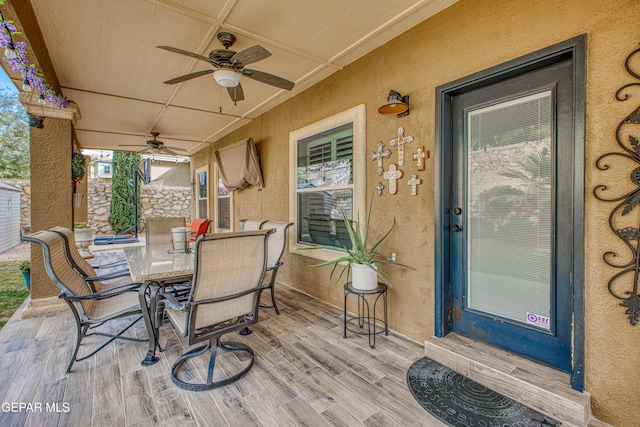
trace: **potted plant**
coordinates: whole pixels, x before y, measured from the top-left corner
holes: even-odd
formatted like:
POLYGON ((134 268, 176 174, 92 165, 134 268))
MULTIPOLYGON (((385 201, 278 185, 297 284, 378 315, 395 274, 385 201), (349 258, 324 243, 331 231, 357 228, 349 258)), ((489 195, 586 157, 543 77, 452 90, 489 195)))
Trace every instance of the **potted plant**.
POLYGON ((80 153, 74 152, 72 155, 71 163, 72 171, 72 178, 75 185, 84 178, 86 169, 86 156, 80 153))
POLYGON ((75 191, 77 184, 84 178, 86 170, 86 166, 87 156, 80 153, 73 153, 71 161, 72 174, 72 178, 74 186, 73 203, 73 208, 80 208, 82 205, 83 194, 75 191))
POLYGON ((30 265, 31 265, 29 260, 26 260, 21 262, 18 266, 23 275, 23 276, 27 290, 30 291, 30 265))
POLYGON ((395 227, 395 219, 390 229, 372 245, 368 246, 372 199, 369 208, 364 226, 364 234, 362 234, 359 219, 353 221, 349 219, 344 211, 341 212, 352 248, 322 245, 298 249, 303 250, 327 249, 340 252, 346 255, 336 259, 313 265, 311 267, 333 266, 330 276, 332 278, 339 266, 342 268, 337 280, 341 278, 346 271, 348 279, 350 272, 352 277, 351 286, 355 289, 368 291, 377 289, 378 277, 390 288, 394 288, 378 265, 395 265, 408 268, 412 267, 388 259, 375 251, 388 236, 395 227))
POLYGON ((95 229, 91 227, 85 222, 75 222, 74 225, 74 234, 76 245, 81 255, 85 258, 89 258, 93 257, 89 247, 93 243, 94 237, 95 229))

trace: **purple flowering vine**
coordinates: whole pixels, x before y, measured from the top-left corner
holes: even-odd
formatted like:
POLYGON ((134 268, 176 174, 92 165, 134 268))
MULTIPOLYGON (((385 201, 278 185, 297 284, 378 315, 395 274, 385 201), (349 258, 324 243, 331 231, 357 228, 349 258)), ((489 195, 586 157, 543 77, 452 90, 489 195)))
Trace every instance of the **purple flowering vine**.
MULTIPOLYGON (((64 96, 56 94, 52 87, 46 81, 42 73, 38 72, 34 64, 29 63, 26 56, 26 42, 13 42, 12 35, 19 34, 15 26, 11 21, 6 21, 0 12, 0 47, 5 48, 13 46, 15 53, 15 57, 5 57, 4 59, 11 67, 14 72, 20 72, 23 79, 32 87, 38 90, 49 104, 57 108, 62 109, 66 108, 68 101, 64 96)), ((6 2, 0 0, 0 6, 6 2)))

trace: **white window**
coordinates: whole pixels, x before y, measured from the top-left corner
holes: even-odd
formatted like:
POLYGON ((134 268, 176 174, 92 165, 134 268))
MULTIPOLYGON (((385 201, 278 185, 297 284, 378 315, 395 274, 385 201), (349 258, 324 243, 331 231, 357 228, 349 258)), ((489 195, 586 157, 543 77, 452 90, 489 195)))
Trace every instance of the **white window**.
POLYGON ((216 232, 233 231, 233 192, 228 191, 221 179, 217 165, 214 165, 214 178, 217 183, 215 194, 214 222, 215 226, 214 228, 216 232))
MULTIPOLYGON (((342 211, 352 220, 354 211, 364 213, 366 153, 365 146, 365 105, 358 106, 290 133, 290 168, 292 185, 290 191, 290 219, 295 225, 295 232, 290 234, 290 249, 316 245, 326 245, 340 247, 350 245, 342 216, 342 211)), ((296 252, 300 254, 326 260, 335 258, 339 254, 329 250, 320 250, 311 252, 296 252)))
POLYGON ((196 192, 195 196, 196 202, 196 218, 209 218, 209 207, 208 203, 209 197, 209 165, 207 164, 196 170, 195 176, 196 192))

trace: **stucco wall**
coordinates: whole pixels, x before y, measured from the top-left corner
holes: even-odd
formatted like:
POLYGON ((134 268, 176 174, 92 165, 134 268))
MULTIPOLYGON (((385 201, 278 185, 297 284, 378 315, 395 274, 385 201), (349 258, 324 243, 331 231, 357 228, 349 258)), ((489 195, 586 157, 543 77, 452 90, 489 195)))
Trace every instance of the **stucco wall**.
MULTIPOLYGON (((44 129, 30 128, 31 164, 30 174, 32 186, 31 193, 31 221, 32 231, 36 231, 50 228, 60 225, 72 228, 73 223, 72 208, 72 187, 70 158, 72 153, 71 136, 71 124, 69 120, 46 118, 44 129)), ((32 243, 31 259, 32 263, 31 274, 31 300, 49 297, 54 297, 59 294, 59 290, 48 277, 43 265, 43 250, 38 246, 32 243)))
MULTIPOLYGON (((640 34, 637 23, 640 12, 640 2, 632 0, 582 0, 521 2, 512 0, 463 0, 412 29, 320 83, 258 118, 232 134, 216 142, 215 147, 224 146, 250 136, 258 143, 265 182, 262 192, 253 187, 235 193, 235 219, 262 217, 277 220, 288 220, 289 176, 285 169, 289 155, 288 133, 361 103, 366 103, 367 135, 367 152, 374 152, 379 139, 386 142, 395 137, 399 125, 414 137, 413 147, 423 145, 433 153, 435 133, 435 90, 438 86, 584 33, 588 34, 587 75, 586 169, 585 268, 585 387, 592 397, 592 410, 597 417, 616 426, 633 426, 640 418, 640 407, 632 393, 640 382, 640 365, 636 349, 640 347, 640 326, 631 326, 617 300, 608 293, 606 283, 615 272, 602 263, 602 252, 623 249, 607 228, 607 217, 612 206, 594 199, 591 189, 602 181, 602 173, 595 170, 594 163, 599 155, 615 149, 614 131, 619 122, 639 104, 640 90, 633 91, 635 101, 623 103, 614 100, 615 91, 621 86, 634 80, 624 71, 624 59, 637 45, 640 34), (404 118, 378 115, 377 109, 385 100, 390 88, 411 96, 411 114, 404 118)), ((399 261, 413 266, 415 270, 389 270, 395 289, 389 293, 390 327, 420 342, 434 334, 434 185, 434 158, 427 160, 425 171, 417 173, 422 180, 417 197, 411 197, 403 181, 397 195, 374 196, 374 235, 390 225, 395 216, 398 227, 380 250, 384 253, 396 251, 399 261)), ((284 256, 285 266, 279 271, 279 280, 338 306, 342 304, 342 286, 328 280, 328 270, 307 268, 315 260, 287 252, 284 256)), ((368 198, 379 180, 375 162, 367 161, 368 198)), ((213 161, 211 150, 194 155, 193 168, 213 161)), ((405 176, 416 173, 415 165, 404 165, 405 176)), ((628 180, 627 171, 621 175, 628 180)))

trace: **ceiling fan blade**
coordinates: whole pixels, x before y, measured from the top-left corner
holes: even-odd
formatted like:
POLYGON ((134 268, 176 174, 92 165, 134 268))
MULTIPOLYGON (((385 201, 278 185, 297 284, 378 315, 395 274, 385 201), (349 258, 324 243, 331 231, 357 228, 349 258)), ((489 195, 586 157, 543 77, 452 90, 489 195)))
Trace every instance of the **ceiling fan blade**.
POLYGON ((120 144, 117 146, 122 147, 142 147, 146 148, 148 146, 144 145, 137 144, 135 145, 120 144))
POLYGON ((200 71, 181 76, 165 81, 164 83, 170 85, 186 81, 194 78, 213 73, 216 70, 204 70, 200 71))
POLYGON ((211 63, 211 60, 207 57, 194 53, 180 49, 168 46, 155 46, 158 48, 166 50, 172 52, 187 56, 204 61, 211 63))
POLYGON ((230 59, 232 63, 236 62, 243 65, 247 65, 252 63, 257 62, 271 56, 270 52, 264 48, 258 45, 250 47, 239 52, 234 55, 230 59))
POLYGON ((243 69, 242 71, 242 75, 257 81, 277 87, 286 90, 290 90, 294 87, 295 83, 280 77, 267 73, 255 70, 243 69))
POLYGON ((161 154, 174 155, 178 155, 177 153, 165 147, 163 147, 163 148, 159 150, 161 154))
POLYGON ((227 88, 229 95, 234 102, 241 101, 245 99, 243 89, 240 83, 235 87, 229 87, 227 88))
POLYGON ((175 151, 186 152, 189 150, 180 147, 168 146, 165 145, 164 148, 169 149, 175 151))

